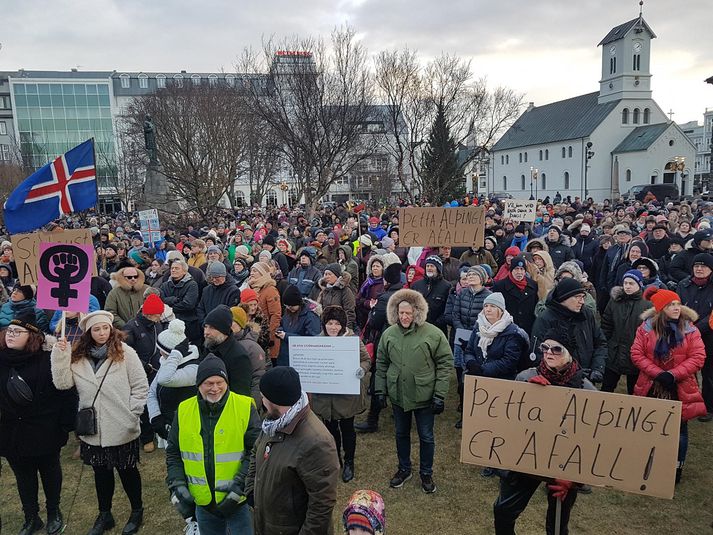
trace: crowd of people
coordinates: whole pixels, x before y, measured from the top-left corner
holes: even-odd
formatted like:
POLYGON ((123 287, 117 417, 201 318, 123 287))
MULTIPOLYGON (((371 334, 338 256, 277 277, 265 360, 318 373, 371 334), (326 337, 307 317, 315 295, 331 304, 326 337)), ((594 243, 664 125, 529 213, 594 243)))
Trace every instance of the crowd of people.
MULTIPOLYGON (((379 432, 380 413, 390 406, 394 417, 396 469, 388 486, 401 489, 412 477, 411 434, 414 419, 418 435, 420 488, 434 494, 435 417, 444 411, 451 381, 455 381, 462 411, 464 375, 470 375, 613 392, 624 375, 627 394, 679 400, 683 404, 676 483, 681 482, 688 443, 688 420, 713 420, 713 205, 701 202, 597 203, 575 199, 539 202, 535 222, 525 223, 506 219, 498 202, 480 201, 486 211, 484 244, 479 247, 401 247, 397 207, 370 210, 368 206, 324 208, 308 217, 301 210, 282 207, 216 211, 211 222, 201 225, 165 225, 158 242, 146 243, 133 214, 68 216, 46 229, 89 228, 95 245, 97 274, 92 279, 89 312, 80 314, 38 309, 35 287, 20 282, 10 240, 0 243, 0 450, 14 473, 25 519, 19 535, 62 533, 66 525, 60 507, 62 483, 61 450, 69 441, 75 457, 93 469, 98 513, 88 535, 99 535, 115 527, 112 505, 116 473, 132 507, 122 534, 138 533, 144 517, 139 457, 165 447, 169 501, 186 522, 186 533, 331 534, 338 484, 359 480, 358 433, 379 432), (359 336, 359 394, 307 394, 302 388, 299 375, 290 365, 289 338, 295 336, 359 336), (39 478, 46 500, 46 519, 39 514, 39 478)), ((586 484, 485 468, 483 477, 500 477, 500 492, 493 507, 496 534, 513 534, 516 521, 543 480, 548 494, 547 533, 554 533, 556 504, 560 503, 563 532, 578 493, 592 491, 586 484)), ((351 535, 386 533, 385 503, 377 491, 359 490, 343 510, 343 531, 351 535)))

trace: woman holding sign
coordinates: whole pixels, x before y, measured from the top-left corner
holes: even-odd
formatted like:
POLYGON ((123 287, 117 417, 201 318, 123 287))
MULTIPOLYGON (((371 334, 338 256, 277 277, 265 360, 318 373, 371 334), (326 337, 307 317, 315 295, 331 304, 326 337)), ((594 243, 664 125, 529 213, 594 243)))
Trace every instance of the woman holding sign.
POLYGON ((702 369, 706 357, 705 349, 700 332, 694 324, 698 317, 696 312, 682 304, 679 295, 672 291, 648 287, 643 296, 655 306, 642 314, 644 321, 638 329, 631 350, 631 360, 640 371, 634 390, 634 395, 678 400, 682 402, 681 422, 676 483, 680 482, 688 445, 687 421, 706 414, 706 408, 696 378, 696 373, 702 369))
MULTIPOLYGON (((546 517, 546 535, 567 535, 569 517, 577 497, 578 485, 571 481, 556 479, 549 479, 513 471, 504 471, 500 483, 500 493, 494 505, 495 535, 514 535, 515 524, 518 517, 525 509, 540 484, 546 480, 548 491, 548 505, 546 517), (559 524, 559 532, 555 529, 559 524), (561 502, 558 507, 557 500, 561 502)), ((596 390, 567 347, 567 332, 548 331, 540 347, 543 357, 538 367, 528 369, 518 374, 515 380, 524 381, 540 385, 596 390)))
MULTIPOLYGON (((361 395, 317 394, 312 394, 311 399, 312 410, 324 421, 325 425, 334 438, 342 467, 342 480, 346 483, 354 479, 354 461, 356 446, 356 433, 354 427, 354 417, 366 408, 367 400, 367 391, 370 379, 371 360, 362 341, 359 341, 360 366, 355 372, 361 380, 361 395)), ((322 329, 322 336, 354 336, 353 332, 348 326, 348 321, 344 308, 337 306, 329 306, 324 309, 321 317, 322 329)))

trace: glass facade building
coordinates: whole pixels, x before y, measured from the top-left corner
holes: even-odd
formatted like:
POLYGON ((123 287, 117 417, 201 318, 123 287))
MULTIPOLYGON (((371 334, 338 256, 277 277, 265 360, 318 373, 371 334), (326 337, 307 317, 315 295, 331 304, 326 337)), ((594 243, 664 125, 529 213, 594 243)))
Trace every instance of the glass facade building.
POLYGON ((62 81, 13 81, 11 87, 21 155, 25 161, 34 167, 40 167, 71 148, 92 137, 95 141, 98 182, 100 189, 116 185, 117 166, 109 80, 92 82, 62 81))

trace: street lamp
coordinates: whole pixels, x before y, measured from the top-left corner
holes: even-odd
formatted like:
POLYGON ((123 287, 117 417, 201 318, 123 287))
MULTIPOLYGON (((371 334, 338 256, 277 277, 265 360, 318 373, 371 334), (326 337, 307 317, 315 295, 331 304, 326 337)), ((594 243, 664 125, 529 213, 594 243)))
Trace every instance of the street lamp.
POLYGON ((586 145, 585 163, 584 176, 584 197, 583 202, 589 197, 588 186, 588 172, 589 162, 593 156, 594 156, 595 152, 591 150, 593 144, 590 140, 586 145))

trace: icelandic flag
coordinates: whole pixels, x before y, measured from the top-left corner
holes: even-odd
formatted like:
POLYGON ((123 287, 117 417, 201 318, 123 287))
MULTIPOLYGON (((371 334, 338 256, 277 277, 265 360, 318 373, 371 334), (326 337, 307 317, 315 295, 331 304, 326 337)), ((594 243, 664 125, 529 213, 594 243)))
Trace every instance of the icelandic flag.
POLYGON ((58 157, 52 162, 39 169, 25 180, 11 193, 4 206, 4 222, 10 234, 33 231, 58 218, 62 215, 84 210, 94 207, 98 201, 94 147, 94 140, 90 139, 58 157))

